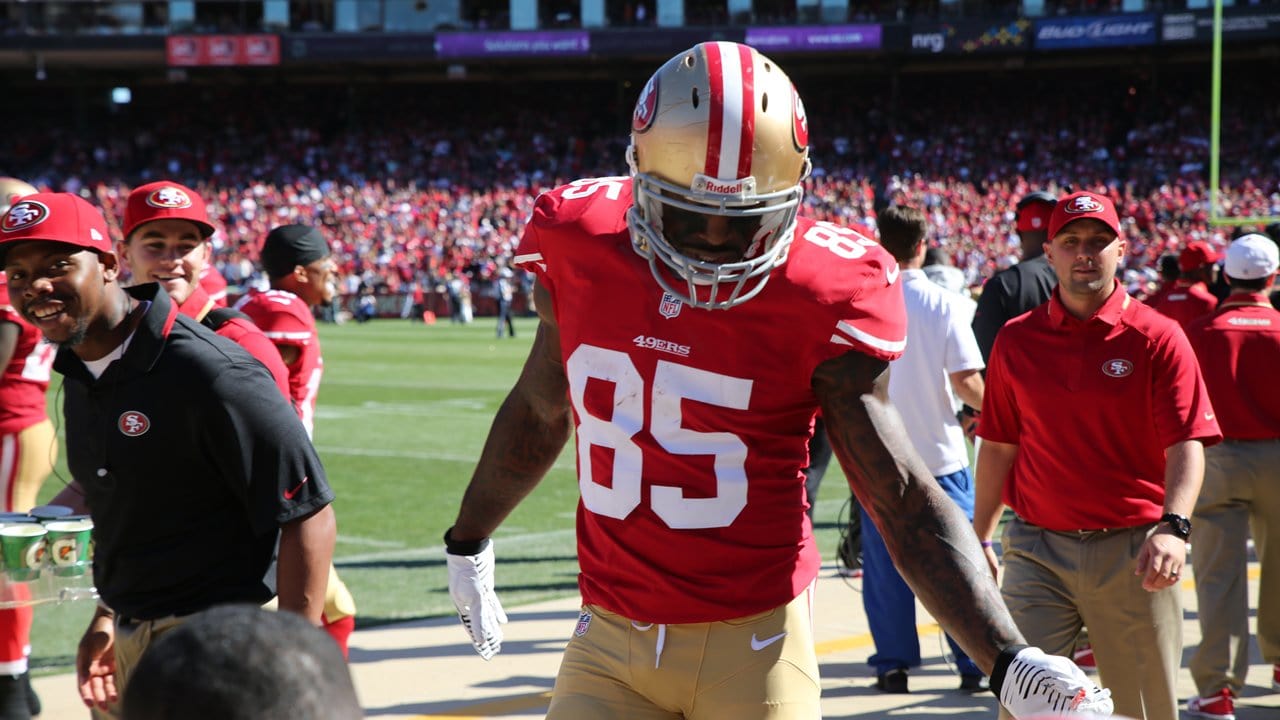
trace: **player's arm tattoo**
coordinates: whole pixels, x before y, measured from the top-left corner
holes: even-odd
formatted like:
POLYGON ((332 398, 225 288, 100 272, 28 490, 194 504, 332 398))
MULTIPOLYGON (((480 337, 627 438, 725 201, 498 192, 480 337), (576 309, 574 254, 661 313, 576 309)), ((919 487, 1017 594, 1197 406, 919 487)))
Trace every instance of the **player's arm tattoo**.
POLYGON ((568 441, 572 432, 572 415, 568 392, 568 383, 560 351, 560 343, 549 294, 540 285, 535 288, 535 300, 541 319, 532 348, 519 378, 496 414, 478 464, 465 494, 451 537, 460 541, 490 536, 511 511, 534 489, 551 467, 568 441))
POLYGON ((969 521, 938 485, 914 449, 899 414, 888 400, 888 363, 852 351, 821 364, 813 376, 813 387, 820 403, 832 447, 858 499, 874 520, 898 569, 923 604, 984 671, 989 673, 1001 648, 1023 641, 1001 598, 969 521))

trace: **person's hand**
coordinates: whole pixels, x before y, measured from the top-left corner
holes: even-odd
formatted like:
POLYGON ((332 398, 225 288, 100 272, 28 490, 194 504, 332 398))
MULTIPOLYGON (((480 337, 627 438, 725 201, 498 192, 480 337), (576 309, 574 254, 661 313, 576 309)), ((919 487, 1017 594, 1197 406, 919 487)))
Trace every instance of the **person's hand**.
POLYGON ((988 545, 983 547, 983 549, 993 581, 999 582, 999 571, 1000 561, 993 547, 988 545))
POLYGON ((94 615, 79 643, 76 659, 77 682, 80 695, 86 707, 107 710, 110 704, 117 702, 119 698, 115 681, 114 636, 114 619, 112 615, 101 610, 94 615))
POLYGON ((449 591, 463 626, 467 631, 478 654, 485 660, 489 660, 500 651, 503 635, 501 624, 508 620, 495 591, 493 541, 485 541, 483 549, 473 555, 459 555, 446 552, 449 580, 449 591))
POLYGON ((965 404, 962 409, 957 413, 957 419, 966 438, 970 443, 974 443, 977 437, 976 433, 979 421, 980 411, 965 404))
POLYGON ((1047 654, 1037 647, 1006 648, 997 660, 992 674, 993 690, 1002 704, 1014 718, 1028 718, 1040 715, 1057 717, 1067 714, 1090 714, 1109 717, 1115 708, 1109 690, 1098 687, 1071 659, 1047 654))
POLYGON ((1143 576, 1142 587, 1152 593, 1176 585, 1180 580, 1181 572, 1186 560, 1186 541, 1163 528, 1159 528, 1145 540, 1138 556, 1135 574, 1143 576))

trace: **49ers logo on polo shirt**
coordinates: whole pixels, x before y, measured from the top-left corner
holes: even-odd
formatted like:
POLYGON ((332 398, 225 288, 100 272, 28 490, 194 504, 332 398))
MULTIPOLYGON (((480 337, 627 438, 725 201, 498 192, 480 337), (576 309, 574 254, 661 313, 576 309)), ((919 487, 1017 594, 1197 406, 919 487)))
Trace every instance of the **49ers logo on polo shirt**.
POLYGON ((192 207, 192 202, 187 193, 178 188, 169 186, 160 188, 149 194, 145 200, 147 204, 153 207, 164 209, 176 209, 192 207))
POLYGON ((144 434, 149 430, 151 422, 146 415, 138 411, 126 411, 119 416, 118 423, 118 427, 121 433, 127 436, 134 437, 140 436, 144 434))
POLYGON ((1114 378, 1121 378, 1130 375, 1134 368, 1132 362, 1124 359, 1112 359, 1103 363, 1102 368, 1103 373, 1114 378))
POLYGON ((12 232, 36 225, 47 219, 50 214, 48 207, 37 201, 26 200, 14 204, 0 220, 0 231, 12 232))

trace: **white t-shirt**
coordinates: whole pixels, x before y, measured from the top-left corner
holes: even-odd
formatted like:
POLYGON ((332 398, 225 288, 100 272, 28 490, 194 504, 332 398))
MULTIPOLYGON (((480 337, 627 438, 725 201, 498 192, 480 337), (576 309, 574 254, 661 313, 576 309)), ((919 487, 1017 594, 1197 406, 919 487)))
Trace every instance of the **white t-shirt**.
POLYGON ((956 408, 949 375, 956 372, 984 368, 984 363, 971 327, 973 301, 935 284, 920 269, 904 269, 902 273, 904 298, 908 317, 907 348, 901 358, 892 363, 889 388, 890 399, 899 410, 915 448, 935 477, 957 472, 969 464, 963 432, 955 416, 956 408))

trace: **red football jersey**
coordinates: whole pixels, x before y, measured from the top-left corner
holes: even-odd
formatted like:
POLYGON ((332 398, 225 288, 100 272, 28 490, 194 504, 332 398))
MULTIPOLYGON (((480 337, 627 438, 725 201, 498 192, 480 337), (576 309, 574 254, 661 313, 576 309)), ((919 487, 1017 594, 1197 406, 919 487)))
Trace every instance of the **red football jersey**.
POLYGON ((4 284, 0 284, 0 297, 5 298, 0 304, 0 322, 14 323, 21 329, 14 352, 0 379, 0 434, 10 434, 18 432, 46 418, 46 391, 50 381, 52 364, 56 353, 56 346, 44 340, 39 330, 25 321, 7 301, 7 292, 4 284))
POLYGON ((323 370, 320 344, 315 320, 310 308, 295 294, 281 290, 253 290, 238 302, 236 308, 247 315, 273 343, 296 346, 300 351, 299 357, 292 365, 288 365, 290 395, 309 436, 313 435, 315 405, 323 370))
POLYGON ((199 286, 206 292, 217 307, 227 307, 227 282, 220 272, 213 264, 209 263, 204 266, 198 278, 199 286))
POLYGON ((745 616, 789 602, 815 578, 820 562, 806 513, 803 474, 817 402, 810 378, 820 362, 853 351, 892 361, 905 347, 906 319, 896 262, 875 242, 850 229, 801 219, 787 260, 757 297, 726 311, 691 308, 661 289, 645 260, 633 250, 624 215, 631 202, 631 185, 626 177, 581 180, 541 196, 517 250, 516 263, 536 273, 553 298, 576 425, 580 496, 577 526, 583 600, 639 620, 663 623, 707 622, 745 616))
MULTIPOLYGON (((227 319, 215 330, 216 334, 237 343, 267 368, 284 396, 293 402, 289 385, 289 373, 284 364, 278 349, 257 326, 241 317, 232 317, 227 319)), ((210 311, 218 307, 216 301, 209 297, 202 286, 197 286, 179 307, 179 312, 198 321, 203 321, 210 311)))

